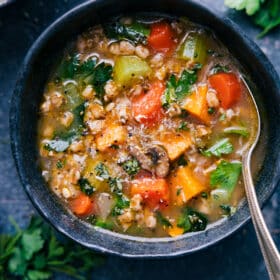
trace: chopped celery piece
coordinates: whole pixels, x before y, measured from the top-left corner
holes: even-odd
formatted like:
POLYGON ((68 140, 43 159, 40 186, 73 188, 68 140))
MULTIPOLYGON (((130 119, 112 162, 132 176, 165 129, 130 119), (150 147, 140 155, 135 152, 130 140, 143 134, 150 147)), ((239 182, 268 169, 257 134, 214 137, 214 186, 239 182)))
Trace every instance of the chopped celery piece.
POLYGON ((241 135, 245 137, 248 137, 249 135, 249 133, 246 127, 238 126, 230 126, 232 127, 228 127, 224 129, 224 133, 229 134, 237 134, 241 135))
POLYGON ((147 63, 147 62, 143 60, 136 56, 121 56, 116 59, 114 70, 114 80, 119 84, 123 86, 130 86, 136 80, 147 77, 151 74, 151 69, 147 63))
POLYGON ((189 60, 193 60, 194 62, 204 64, 206 60, 207 56, 207 42, 205 36, 202 34, 198 34, 190 33, 185 39, 181 45, 178 52, 178 57, 182 59, 189 60))

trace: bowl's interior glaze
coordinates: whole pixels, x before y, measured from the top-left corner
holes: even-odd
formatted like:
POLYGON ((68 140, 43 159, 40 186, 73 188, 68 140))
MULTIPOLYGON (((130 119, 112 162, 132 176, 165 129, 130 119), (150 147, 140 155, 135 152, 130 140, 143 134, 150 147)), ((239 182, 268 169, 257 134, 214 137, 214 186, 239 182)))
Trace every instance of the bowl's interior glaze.
POLYGON ((258 177, 257 190, 259 199, 262 204, 272 193, 279 180, 280 146, 278 139, 280 135, 280 130, 276 129, 280 119, 280 84, 279 79, 272 66, 254 43, 248 40, 234 24, 227 19, 220 18, 214 13, 192 2, 180 0, 153 0, 137 2, 131 1, 118 1, 118 5, 114 0, 87 1, 65 15, 47 29, 39 38, 31 48, 24 62, 12 101, 10 121, 12 146, 13 152, 21 180, 26 191, 35 206, 47 220, 51 223, 60 231, 76 241, 90 248, 125 256, 134 257, 163 257, 179 255, 193 252, 206 247, 218 241, 232 233, 249 219, 249 211, 246 203, 242 203, 234 216, 211 225, 203 232, 191 233, 175 238, 155 238, 151 239, 122 235, 98 228, 98 230, 78 219, 61 205, 58 199, 47 186, 41 175, 37 162, 36 136, 38 112, 44 86, 49 76, 50 71, 68 42, 87 27, 101 22, 113 16, 125 13, 146 12, 157 12, 189 17, 193 21, 211 28, 239 61, 249 75, 249 79, 259 107, 262 114, 262 133, 268 143, 265 153, 264 165, 258 177))

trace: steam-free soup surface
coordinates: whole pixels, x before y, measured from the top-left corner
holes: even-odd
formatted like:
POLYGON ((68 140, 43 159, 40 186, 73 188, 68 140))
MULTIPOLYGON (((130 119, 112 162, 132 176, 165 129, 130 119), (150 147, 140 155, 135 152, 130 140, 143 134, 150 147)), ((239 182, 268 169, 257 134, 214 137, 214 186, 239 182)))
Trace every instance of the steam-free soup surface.
POLYGON ((256 131, 256 114, 247 89, 241 79, 240 67, 228 51, 211 32, 184 19, 170 18, 148 18, 124 17, 102 25, 94 26, 80 36, 69 47, 53 72, 45 88, 40 114, 38 143, 42 173, 51 188, 74 214, 96 226, 127 234, 152 237, 181 235, 187 232, 204 230, 208 223, 233 214, 243 195, 243 185, 241 177, 241 155, 248 148, 250 136, 256 131))

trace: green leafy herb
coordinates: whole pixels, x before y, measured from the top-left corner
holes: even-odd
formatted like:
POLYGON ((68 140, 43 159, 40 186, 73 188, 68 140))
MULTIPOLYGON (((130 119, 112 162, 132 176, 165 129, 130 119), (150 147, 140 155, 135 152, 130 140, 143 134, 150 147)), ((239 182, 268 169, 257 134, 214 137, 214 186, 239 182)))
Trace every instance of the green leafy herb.
POLYGON ((179 127, 178 125, 177 131, 188 131, 189 129, 187 122, 182 121, 181 123, 180 121, 179 127))
POLYGON ((261 3, 265 2, 263 1, 265 0, 225 0, 225 5, 229 6, 227 7, 233 8, 237 10, 241 10, 245 9, 247 14, 250 15, 252 15, 256 13, 260 8, 261 3))
POLYGON ((227 190, 228 192, 232 192, 237 183, 238 179, 240 175, 242 166, 241 163, 237 162, 229 162, 222 160, 219 164, 215 170, 210 174, 210 184, 213 188, 214 187, 227 190))
POLYGON ((215 113, 215 108, 211 107, 209 108, 208 109, 208 114, 212 115, 213 114, 215 113))
POLYGON ((249 135, 249 133, 246 127, 238 126, 231 126, 233 127, 228 127, 223 130, 225 132, 223 133, 230 134, 236 134, 241 135, 245 137, 248 137, 249 135))
POLYGON ((190 92, 192 85, 196 82, 197 78, 197 70, 201 69, 197 67, 196 67, 191 69, 185 70, 183 71, 181 77, 180 77, 177 82, 175 75, 172 74, 167 82, 166 89, 163 96, 162 101, 162 106, 166 108, 167 108, 173 103, 179 102, 180 101, 185 97, 190 94, 190 92))
POLYGON ((104 95, 105 94, 104 87, 107 81, 111 79, 113 70, 112 66, 108 64, 106 65, 103 61, 101 64, 97 65, 93 74, 91 82, 96 92, 96 97, 103 101, 104 95))
POLYGON ((97 164, 95 168, 96 175, 101 178, 106 180, 110 178, 108 169, 105 165, 105 164, 101 162, 97 164))
POLYGON ((190 208, 187 207, 183 209, 181 217, 178 219, 177 226, 183 228, 184 230, 184 232, 188 232, 201 231, 205 229, 207 225, 208 221, 206 217, 202 214, 190 208))
POLYGON ((56 164, 56 166, 58 169, 62 169, 65 165, 65 160, 61 161, 63 160, 58 160, 56 164))
POLYGON ((208 198, 208 194, 206 192, 202 192, 201 195, 201 197, 207 199, 208 198))
POLYGON ((122 164, 122 167, 127 174, 131 176, 133 176, 138 173, 138 172, 140 169, 140 165, 138 161, 134 158, 130 159, 126 161, 122 164))
POLYGON ((257 25, 264 29, 259 35, 260 38, 265 35, 274 28, 280 25, 280 4, 279 0, 225 0, 225 4, 229 7, 238 10, 245 10, 248 16, 252 16, 253 22, 257 25))
POLYGON ((82 192, 83 192, 87 195, 89 196, 93 194, 95 190, 95 187, 92 186, 89 181, 85 178, 80 178, 78 181, 78 183, 82 192))
POLYGON ((236 212, 236 208, 232 206, 225 204, 221 204, 220 207, 223 211, 226 217, 227 216, 231 216, 236 212))
POLYGON ((117 195, 116 199, 116 203, 113 209, 112 210, 111 214, 114 216, 116 216, 120 215, 124 213, 124 209, 128 208, 130 204, 130 202, 128 198, 124 195, 117 195))
POLYGON ((80 137, 84 129, 83 119, 85 107, 85 103, 82 103, 72 110, 73 116, 74 114, 74 119, 70 127, 66 130, 62 130, 56 133, 56 134, 52 140, 49 140, 45 141, 44 148, 45 149, 49 151, 62 152, 64 152, 71 144, 72 143, 80 137))
POLYGON ((61 139, 55 139, 53 140, 48 140, 44 145, 44 149, 48 150, 49 151, 63 152, 64 151, 68 148, 70 144, 69 141, 68 141, 61 139))
POLYGON ((204 155, 208 157, 213 156, 220 157, 224 154, 229 154, 233 152, 233 146, 230 142, 228 138, 223 138, 217 142, 212 146, 206 150, 201 152, 204 155))
POLYGON ((53 274, 58 271, 69 275, 77 279, 88 279, 88 275, 94 265, 100 264, 101 259, 91 252, 71 242, 65 242, 58 240, 52 229, 48 226, 39 218, 33 217, 30 222, 29 226, 25 229, 21 230, 16 223, 12 221, 16 229, 16 235, 0 235, 0 279, 17 279, 34 280, 53 279, 53 274))
POLYGON ((136 21, 131 24, 127 25, 123 24, 118 21, 107 24, 105 25, 104 26, 104 30, 107 37, 111 39, 121 40, 122 39, 126 39, 134 43, 142 43, 146 44, 147 42, 147 37, 148 37, 150 33, 150 29, 145 25, 141 23, 136 21))
POLYGON ((182 188, 178 188, 176 192, 176 196, 179 196, 181 194, 182 190, 182 188))
POLYGON ((172 227, 172 225, 169 220, 165 217, 164 217, 160 211, 157 211, 156 213, 156 217, 158 222, 165 227, 172 227))
POLYGON ((229 67, 228 66, 224 66, 219 64, 216 64, 210 71, 210 75, 216 74, 219 73, 229 73, 230 71, 229 67))
POLYGON ((122 186, 121 179, 117 177, 113 178, 114 177, 110 177, 108 181, 108 182, 111 192, 118 194, 116 195, 121 195, 122 193, 122 186))
POLYGON ((181 155, 178 159, 177 162, 178 166, 186 166, 187 165, 187 161, 184 156, 185 155, 181 155))

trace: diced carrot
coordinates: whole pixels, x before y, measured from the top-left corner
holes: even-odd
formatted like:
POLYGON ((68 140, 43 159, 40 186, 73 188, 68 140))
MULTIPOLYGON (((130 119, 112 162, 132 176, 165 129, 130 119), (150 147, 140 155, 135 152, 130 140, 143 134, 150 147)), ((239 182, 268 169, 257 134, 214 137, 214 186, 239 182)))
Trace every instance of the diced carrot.
POLYGON ((170 160, 174 160, 177 158, 189 148, 192 143, 191 138, 189 132, 186 132, 181 134, 179 133, 166 133, 161 135, 160 140, 161 144, 163 145, 166 150, 170 160))
POLYGON ((172 226, 173 227, 168 227, 167 231, 168 233, 171 237, 175 237, 183 234, 184 233, 184 229, 179 227, 174 223, 172 226))
POLYGON ((90 214, 93 209, 93 203, 91 199, 86 195, 82 193, 81 194, 77 196, 77 197, 70 201, 70 207, 71 209, 76 215, 83 216, 90 214))
POLYGON ((200 182, 194 175, 192 169, 188 166, 184 166, 186 167, 179 167, 170 177, 170 178, 169 182, 172 194, 172 198, 175 204, 180 206, 186 203, 191 199, 207 189, 207 187, 200 182))
POLYGON ((211 75, 209 78, 209 82, 212 87, 216 90, 217 94, 218 97, 221 103, 222 108, 227 109, 233 106, 240 99, 241 93, 241 84, 236 75, 232 73, 216 73, 218 74, 211 75))
POLYGON ((136 194, 140 194, 142 197, 144 201, 147 206, 153 209, 163 206, 167 206, 169 202, 169 191, 167 181, 164 179, 153 178, 145 177, 147 178, 143 178, 136 180, 133 181, 131 187, 130 191, 132 196, 136 194))
POLYGON ((155 81, 155 82, 151 84, 149 91, 147 93, 143 93, 137 96, 132 99, 132 113, 135 120, 148 126, 151 126, 158 123, 162 118, 164 114, 162 106, 161 98, 165 90, 165 86, 163 82, 159 81, 155 81))
POLYGON ((148 38, 148 44, 155 50, 161 52, 169 52, 175 48, 174 35, 171 27, 169 23, 165 22, 160 22, 152 24, 150 34, 148 38))
POLYGON ((182 106, 182 108, 186 110, 201 121, 207 124, 210 122, 210 117, 208 113, 208 109, 207 100, 206 98, 208 89, 207 85, 199 85, 196 90, 189 95, 185 100, 182 106))

